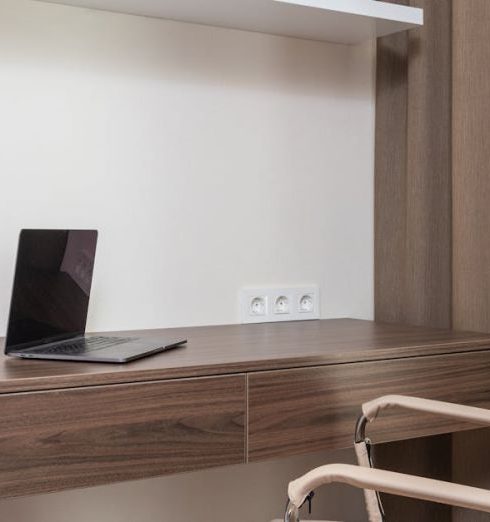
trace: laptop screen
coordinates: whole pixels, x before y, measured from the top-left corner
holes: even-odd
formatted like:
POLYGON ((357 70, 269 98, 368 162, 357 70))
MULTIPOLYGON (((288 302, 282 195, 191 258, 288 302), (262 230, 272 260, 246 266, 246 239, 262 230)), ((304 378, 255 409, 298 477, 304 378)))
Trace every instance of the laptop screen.
POLYGON ((10 313, 6 342, 6 353, 14 349, 23 348, 83 335, 85 330, 97 240, 97 230, 22 230, 20 235, 10 313))

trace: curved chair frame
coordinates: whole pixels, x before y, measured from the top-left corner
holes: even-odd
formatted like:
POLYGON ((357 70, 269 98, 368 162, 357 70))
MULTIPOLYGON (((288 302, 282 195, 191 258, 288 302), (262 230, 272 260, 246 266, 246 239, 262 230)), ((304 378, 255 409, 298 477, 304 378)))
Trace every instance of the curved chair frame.
POLYGON ((487 512, 490 512, 490 491, 421 477, 417 477, 372 468, 369 452, 370 441, 366 437, 367 426, 374 421, 382 410, 394 407, 437 415, 482 426, 490 426, 490 410, 439 401, 396 395, 387 395, 366 403, 362 405, 362 412, 357 421, 355 431, 355 448, 362 466, 334 464, 316 468, 290 484, 288 492, 289 499, 284 520, 286 522, 299 522, 299 509, 313 490, 321 485, 336 482, 342 482, 365 490, 367 507, 371 520, 383 520, 382 505, 378 502, 377 510, 372 508, 373 496, 380 492, 435 502, 487 512), (373 516, 372 511, 377 511, 373 516))

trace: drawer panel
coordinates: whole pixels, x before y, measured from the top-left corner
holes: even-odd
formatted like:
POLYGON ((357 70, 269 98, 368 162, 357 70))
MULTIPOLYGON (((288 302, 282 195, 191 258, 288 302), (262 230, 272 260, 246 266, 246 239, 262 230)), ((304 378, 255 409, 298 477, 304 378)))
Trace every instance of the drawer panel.
MULTIPOLYGON (((490 351, 462 354, 359 363, 272 372, 260 372, 249 376, 249 432, 248 439, 249 457, 250 461, 352 446, 355 424, 362 403, 385 394, 404 394, 490 408, 490 351)), ((474 427, 427 415, 385 411, 368 429, 368 434, 374 442, 383 442, 450 432, 474 427)))
POLYGON ((19 496, 142 478, 244 462, 246 392, 244 374, 230 377, 205 378, 122 385, 117 385, 33 393, 23 393, 0 396, 0 497, 19 496))

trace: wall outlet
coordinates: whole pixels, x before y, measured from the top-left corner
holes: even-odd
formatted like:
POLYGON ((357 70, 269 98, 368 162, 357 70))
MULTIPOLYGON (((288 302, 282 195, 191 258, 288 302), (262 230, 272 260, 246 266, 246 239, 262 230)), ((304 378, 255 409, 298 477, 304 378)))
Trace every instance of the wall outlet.
POLYGON ((284 295, 280 295, 274 300, 273 311, 274 314, 287 314, 291 313, 291 305, 292 305, 290 296, 284 295))
POLYGON ((267 301, 267 296, 257 296, 251 298, 249 305, 249 315, 257 317, 266 316, 268 310, 267 301))
POLYGON ((319 290, 318 286, 307 286, 307 287, 257 288, 251 288, 243 289, 240 293, 240 300, 241 322, 247 323, 279 322, 317 319, 320 317, 319 302, 319 290))

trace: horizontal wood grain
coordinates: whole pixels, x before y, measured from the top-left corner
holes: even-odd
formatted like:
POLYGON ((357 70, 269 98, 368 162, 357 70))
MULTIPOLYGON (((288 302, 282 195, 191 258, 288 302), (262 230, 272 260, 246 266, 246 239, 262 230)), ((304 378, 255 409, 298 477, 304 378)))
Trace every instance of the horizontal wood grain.
MULTIPOLYGON (((220 326, 129 333, 140 337, 185 336, 190 340, 187 347, 125 365, 116 365, 3 359, 0 364, 0 498, 41 493, 155 476, 243 462, 351 446, 354 423, 362 402, 384 393, 404 393, 490 406, 490 335, 447 331, 345 319, 278 324, 220 326)), ((396 414, 376 424, 375 440, 381 441, 447 432, 464 428, 438 419, 418 419, 414 422, 396 414)))
MULTIPOLYGON (((410 395, 490 408, 490 351, 474 353, 392 360, 252 374, 249 378, 249 432, 248 436, 249 456, 250 461, 314 452, 322 450, 352 447, 354 427, 362 403, 380 396, 393 393, 410 395)), ((462 430, 472 428, 467 425, 432 416, 394 412, 384 412, 369 432, 374 442, 384 442, 462 430)))
POLYGON ((245 432, 244 428, 246 401, 245 375, 209 378, 32 393, 7 394, 0 397, 0 498, 51 492, 186 471, 245 462, 245 432))
POLYGON ((389 359, 490 349, 490 334, 470 333, 348 319, 326 320, 269 324, 214 326, 190 328, 121 332, 126 335, 156 339, 181 337, 189 340, 188 346, 122 365, 70 362, 21 360, 0 356, 0 393, 136 382, 228 374, 389 359))

